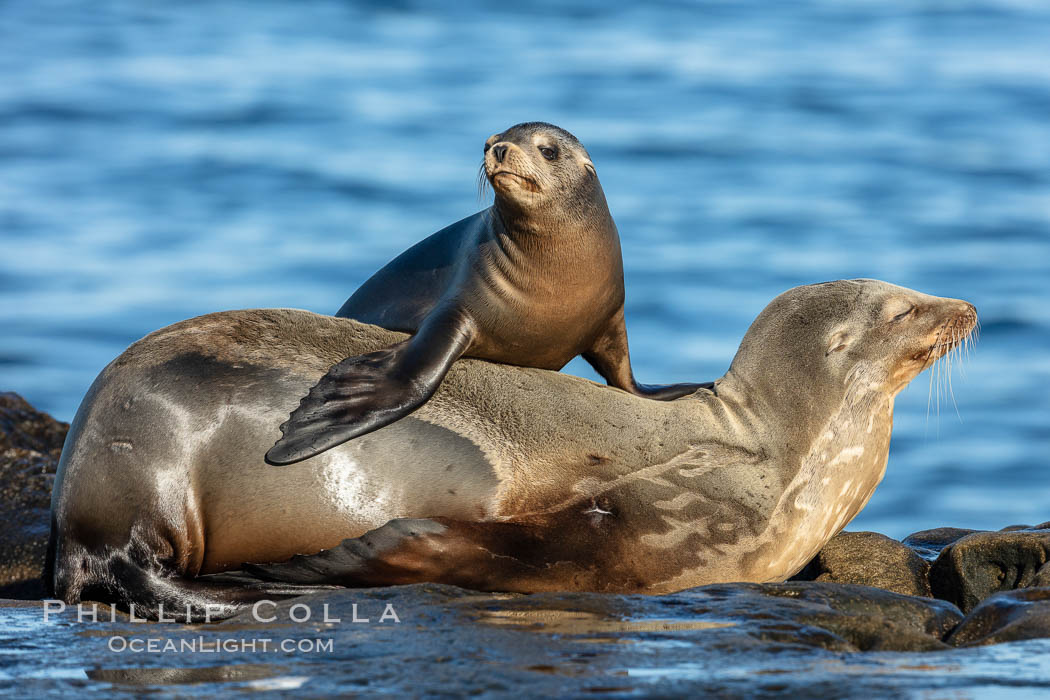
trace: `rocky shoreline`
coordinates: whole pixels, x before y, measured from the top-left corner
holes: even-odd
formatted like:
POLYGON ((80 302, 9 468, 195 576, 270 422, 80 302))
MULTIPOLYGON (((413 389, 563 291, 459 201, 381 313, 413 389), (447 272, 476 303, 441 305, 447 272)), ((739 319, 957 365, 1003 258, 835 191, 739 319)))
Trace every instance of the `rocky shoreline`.
MULTIPOLYGON (((143 625, 141 629, 163 627, 166 638, 228 634, 230 630, 271 629, 286 635, 324 634, 361 652, 386 655, 391 644, 415 647, 420 654, 405 662, 407 670, 440 651, 436 630, 443 629, 453 637, 466 620, 481 621, 468 634, 486 636, 490 629, 544 631, 556 648, 574 637, 583 647, 606 642, 644 644, 688 643, 689 654, 710 653, 712 659, 750 649, 763 658, 801 657, 808 663, 826 653, 881 652, 930 652, 1050 637, 1050 522, 1034 526, 1013 525, 996 532, 941 528, 914 533, 900 542, 874 532, 840 532, 792 581, 776 584, 718 584, 656 597, 589 594, 540 594, 528 596, 477 593, 446 586, 428 585, 337 591, 285 601, 274 608, 275 618, 261 623, 247 612, 229 621, 205 626, 143 625), (294 616, 282 618, 296 604, 314 611, 326 605, 343 619, 357 618, 357 605, 383 609, 383 600, 410 614, 411 620, 402 620, 395 638, 388 625, 335 625, 325 622, 294 623, 294 616)), ((50 492, 67 425, 37 411, 15 393, 0 394, 0 508, 8 525, 0 539, 0 598, 38 601, 44 594, 39 579, 46 549, 50 492)), ((498 648, 520 667, 536 650, 501 642, 494 646, 445 649, 447 668, 484 667, 498 648)), ((565 676, 566 656, 556 663, 536 661, 529 677, 565 676)), ((215 666, 200 667, 196 658, 186 669, 200 671, 176 682, 206 683, 215 666)), ((39 616, 38 604, 6 602, 0 611, 39 616)), ((127 617, 119 612, 95 635, 129 630, 127 617)), ((139 684, 163 683, 152 664, 144 664, 139 684)), ((45 629, 44 634, 73 634, 72 611, 64 612, 68 625, 45 629)), ((324 673, 326 683, 338 676, 340 689, 353 680, 353 672, 324 673)), ((90 666, 95 651, 83 650, 82 665, 90 666)), ((301 658, 283 657, 288 664, 307 663, 301 658)), ((636 645, 617 654, 637 654, 636 645)), ((237 675, 237 683, 256 682, 237 675)), ((275 677, 272 669, 258 678, 275 677)), ((226 660, 245 662, 244 655, 226 660)))

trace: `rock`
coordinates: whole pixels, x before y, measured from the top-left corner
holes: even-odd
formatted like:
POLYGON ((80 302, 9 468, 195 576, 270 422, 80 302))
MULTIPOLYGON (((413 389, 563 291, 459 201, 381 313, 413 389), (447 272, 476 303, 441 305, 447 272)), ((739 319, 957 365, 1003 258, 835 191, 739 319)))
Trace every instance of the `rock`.
POLYGON ((56 420, 49 415, 36 410, 18 394, 11 392, 0 392, 0 454, 4 454, 11 450, 24 450, 44 454, 57 461, 70 425, 56 420))
MULTIPOLYGON (((309 609, 315 622, 323 617, 326 604, 328 617, 346 620, 365 615, 376 622, 387 600, 400 609, 425 610, 419 624, 435 624, 451 610, 488 624, 532 628, 559 635, 599 635, 623 641, 659 639, 673 632, 680 639, 694 638, 711 652, 810 648, 836 652, 940 650, 948 647, 942 640, 963 617, 954 606, 934 599, 903 595, 865 586, 810 582, 791 582, 778 584, 716 584, 660 596, 630 596, 587 593, 547 593, 524 596, 483 594, 443 585, 426 584, 367 590, 368 608, 361 591, 332 591, 287 600, 265 608, 266 620, 278 624, 296 620, 294 608, 300 606, 300 617, 309 609)), ((259 622, 250 610, 221 624, 242 627, 259 622)))
POLYGON ((935 596, 954 603, 967 614, 983 600, 994 593, 1030 586, 1035 582, 1050 554, 1050 530, 1027 530, 1021 531, 979 532, 965 536, 944 548, 930 569, 930 585, 935 596))
POLYGON ((40 579, 45 556, 49 531, 50 494, 62 446, 69 426, 35 409, 15 393, 0 393, 0 520, 5 526, 0 537, 0 596, 10 598, 39 598, 45 595, 40 579))
POLYGON ((1050 588, 1050 562, 1040 567, 1032 581, 1025 587, 1038 588, 1050 588))
POLYGON ((831 539, 818 554, 793 580, 857 584, 874 587, 906 595, 932 597, 927 577, 929 564, 907 546, 888 537, 874 532, 843 532, 831 539))
POLYGON ((960 624, 947 640, 954 646, 978 646, 1046 637, 1050 637, 1050 587, 1024 589, 994 594, 981 602, 960 624))
MULTIPOLYGON (((758 586, 749 592, 747 604, 752 615, 775 614, 795 623, 822 628, 844 640, 856 651, 918 651, 945 648, 942 639, 962 620, 962 615, 953 605, 923 597, 904 595, 869 586, 815 582, 789 582, 781 584, 728 584, 732 587, 758 586)), ((695 591, 714 592, 718 586, 708 586, 695 591)))
POLYGON ((430 584, 369 589, 339 589, 262 606, 257 618, 249 612, 219 624, 136 623, 102 605, 97 617, 79 622, 74 606, 44 622, 40 603, 0 601, 0 645, 11 653, 0 654, 0 684, 26 697, 61 697, 85 693, 110 697, 243 695, 260 691, 288 697, 372 696, 447 697, 629 697, 778 698, 990 697, 1003 692, 1038 698, 1050 685, 1039 659, 1050 652, 1050 640, 1029 642, 1022 651, 990 647, 959 649, 945 646, 937 639, 961 617, 951 605, 935 599, 903 596, 878 589, 827 583, 723 584, 657 596, 582 593, 492 594, 430 584), (900 648, 905 638, 939 652, 851 653, 861 648, 900 648), (896 644, 878 643, 883 634, 898 635, 896 644), (388 604, 399 619, 382 619, 388 604))
POLYGON ((935 560, 943 548, 963 537, 980 531, 976 530, 950 527, 943 527, 916 532, 906 537, 902 542, 924 559, 931 562, 935 560))

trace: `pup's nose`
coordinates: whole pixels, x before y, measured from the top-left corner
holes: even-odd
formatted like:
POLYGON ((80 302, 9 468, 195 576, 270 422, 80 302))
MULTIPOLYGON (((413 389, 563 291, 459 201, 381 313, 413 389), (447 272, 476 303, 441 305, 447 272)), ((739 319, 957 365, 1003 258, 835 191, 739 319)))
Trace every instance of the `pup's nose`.
POLYGON ((507 145, 503 144, 499 144, 492 147, 492 151, 494 156, 499 163, 503 162, 508 149, 507 145))

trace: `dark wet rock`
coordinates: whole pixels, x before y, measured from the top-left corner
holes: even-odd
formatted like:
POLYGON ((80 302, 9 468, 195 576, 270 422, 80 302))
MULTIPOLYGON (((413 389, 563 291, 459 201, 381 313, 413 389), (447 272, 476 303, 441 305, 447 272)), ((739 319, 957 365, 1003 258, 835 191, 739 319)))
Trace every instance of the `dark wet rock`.
POLYGON ((945 547, 930 569, 930 584, 935 596, 954 603, 967 614, 983 600, 994 593, 1031 586, 1037 579, 1050 554, 1050 530, 1025 530, 1019 531, 981 532, 968 535, 945 547))
MULTIPOLYGON (((371 590, 369 609, 351 607, 360 601, 346 591, 334 591, 288 600, 263 609, 263 618, 286 623, 296 619, 295 608, 300 607, 299 618, 311 609, 314 619, 367 617, 376 622, 382 613, 384 603, 422 597, 441 600, 441 614, 451 608, 490 624, 532 627, 559 634, 598 635, 652 634, 702 632, 712 650, 740 650, 745 647, 767 649, 808 647, 838 652, 870 651, 922 651, 948 648, 941 640, 963 617, 956 608, 942 601, 903 595, 864 586, 809 582, 791 582, 780 584, 717 584, 662 596, 628 596, 579 593, 493 596, 445 586, 425 585, 371 590)), ((244 625, 258 621, 255 611, 247 611, 223 624, 244 625)))
POLYGON ((48 516, 51 490, 64 439, 69 426, 35 409, 15 393, 0 393, 0 520, 4 525, 0 538, 0 596, 11 598, 40 598, 44 593, 40 580, 48 538, 48 516))
POLYGON ((86 676, 91 680, 112 684, 118 687, 165 686, 188 684, 196 685, 206 683, 240 683, 267 679, 274 675, 272 666, 264 664, 240 664, 234 665, 210 667, 168 668, 138 668, 92 669, 86 671, 86 676))
POLYGON ((1050 637, 1050 587, 1023 589, 995 594, 985 599, 965 618, 948 639, 949 643, 956 646, 977 646, 1032 639, 1050 637))
POLYGON ((963 537, 981 531, 977 530, 949 527, 943 527, 916 532, 903 539, 902 544, 906 545, 927 561, 933 562, 945 547, 963 537))
MULTIPOLYGON (((44 624, 31 604, 0 605, 0 645, 18 644, 28 625, 40 630, 33 653, 0 655, 0 676, 24 678, 20 696, 42 696, 42 691, 113 694, 229 694, 270 690, 308 697, 348 694, 406 696, 582 696, 596 693, 668 697, 899 697, 939 691, 944 695, 989 681, 960 671, 960 664, 991 660, 994 647, 961 653, 939 641, 961 616, 945 602, 854 585, 796 582, 780 584, 719 584, 661 596, 551 593, 527 595, 483 593, 434 584, 331 591, 269 604, 214 625, 132 623, 126 615, 100 608, 97 622, 78 623, 73 607, 44 624), (159 645, 157 654, 117 651, 152 641, 159 645), (167 644, 194 651, 163 653, 167 644), (868 649, 899 653, 850 653, 868 649), (906 649, 938 650, 936 656, 906 649)), ((1041 687, 1046 680, 1023 667, 1008 680, 1019 687, 1041 687)))
POLYGON ((694 590, 693 594, 719 595, 726 590, 733 591, 753 616, 771 614, 799 624, 822 628, 843 639, 856 650, 912 651, 945 648, 941 640, 963 618, 955 606, 927 598, 900 594, 869 586, 815 582, 788 582, 781 584, 733 584, 709 586, 694 590))
POLYGON ((843 532, 831 539, 818 554, 793 580, 856 584, 874 587, 902 594, 931 597, 927 576, 930 565, 907 546, 882 534, 871 532, 843 532))

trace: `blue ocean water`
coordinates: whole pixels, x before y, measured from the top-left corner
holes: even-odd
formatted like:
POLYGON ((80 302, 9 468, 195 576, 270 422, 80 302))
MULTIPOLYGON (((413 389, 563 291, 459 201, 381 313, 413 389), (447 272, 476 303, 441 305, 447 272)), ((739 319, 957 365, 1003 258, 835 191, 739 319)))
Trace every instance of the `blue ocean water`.
MULTIPOLYGON (((66 421, 100 368, 140 336, 180 319, 221 309, 290 306, 331 313, 369 275, 414 241, 485 206, 474 186, 484 138, 518 121, 547 120, 569 129, 585 143, 595 162, 623 240, 632 353, 638 378, 648 382, 714 379, 725 370, 749 322, 775 294, 797 284, 849 277, 875 277, 937 295, 965 298, 978 306, 983 328, 977 350, 953 378, 954 399, 933 397, 925 374, 899 397, 887 478, 851 529, 874 529, 896 536, 940 524, 986 528, 1050 520, 1050 390, 1050 5, 1039 0, 720 2, 511 2, 244 2, 164 3, 35 1, 0 3, 0 331, 0 390, 14 390, 66 421)), ((595 376, 577 360, 566 371, 595 376)))

